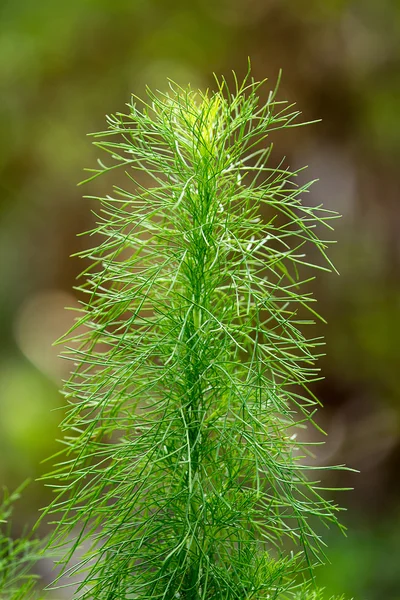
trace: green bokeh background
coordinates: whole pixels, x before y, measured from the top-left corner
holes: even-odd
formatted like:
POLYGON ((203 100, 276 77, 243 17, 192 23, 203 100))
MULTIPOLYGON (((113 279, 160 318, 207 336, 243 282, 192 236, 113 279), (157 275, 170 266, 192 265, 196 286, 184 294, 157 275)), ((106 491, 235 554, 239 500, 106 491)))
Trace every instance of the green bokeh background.
MULTIPOLYGON (((327 379, 314 387, 325 406, 319 420, 329 433, 328 442, 317 458, 323 464, 345 462, 362 473, 337 476, 329 483, 354 487, 356 491, 340 495, 340 502, 348 509, 343 519, 350 530, 346 539, 333 532, 327 534, 329 565, 320 569, 318 579, 332 593, 342 592, 363 600, 400 600, 400 349, 400 212, 399 203, 400 112, 400 3, 396 0, 190 0, 0 0, 0 483, 15 489, 26 477, 37 478, 48 467, 40 462, 56 450, 62 400, 58 392, 61 379, 67 375, 68 366, 60 361, 51 343, 70 325, 72 316, 62 308, 76 303, 71 286, 82 265, 68 256, 88 243, 75 235, 91 227, 90 207, 75 184, 83 178, 82 167, 93 166, 97 155, 85 133, 104 128, 104 114, 122 109, 131 92, 142 95, 146 86, 165 89, 168 77, 180 83, 203 87, 212 86, 212 72, 229 77, 233 68, 242 77, 247 69, 247 56, 251 58, 254 78, 269 77, 273 87, 280 68, 284 71, 279 97, 296 101, 306 120, 322 118, 322 123, 284 133, 276 139, 275 158, 284 154, 292 167, 309 164, 308 178, 320 177, 306 201, 319 202, 344 214, 336 228, 338 243, 330 252, 341 276, 322 276, 313 288, 328 324, 320 327, 327 340, 327 355, 320 364, 327 379)), ((48 491, 39 483, 32 483, 16 509, 15 534, 34 521, 37 509, 49 500, 48 491)), ((103 183, 95 182, 90 190, 101 193, 103 183)))

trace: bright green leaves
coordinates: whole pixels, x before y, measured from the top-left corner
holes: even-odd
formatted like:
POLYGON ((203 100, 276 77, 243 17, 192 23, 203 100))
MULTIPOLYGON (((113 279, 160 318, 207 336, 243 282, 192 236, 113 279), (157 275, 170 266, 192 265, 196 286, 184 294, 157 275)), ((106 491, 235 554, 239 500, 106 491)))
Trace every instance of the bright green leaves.
POLYGON ((148 102, 132 101, 127 113, 108 117, 109 130, 95 136, 95 144, 109 155, 107 165, 101 162, 90 178, 123 167, 112 194, 98 198, 97 246, 81 254, 92 262, 79 289, 83 301, 80 318, 67 337, 67 356, 78 366, 64 389, 70 407, 63 425, 67 454, 55 472, 57 496, 49 512, 61 513, 51 543, 65 547, 64 569, 82 578, 77 597, 204 600, 276 598, 287 591, 295 574, 314 567, 323 554, 323 543, 314 529, 317 522, 336 523, 337 506, 323 498, 322 485, 306 476, 317 468, 306 465, 309 451, 303 439, 298 440, 296 430, 311 422, 316 403, 307 386, 320 376, 314 362, 320 353, 321 339, 306 338, 304 328, 316 315, 306 285, 310 280, 306 267, 329 268, 306 258, 319 253, 324 261, 327 243, 316 236, 334 215, 320 207, 308 207, 302 199, 310 184, 296 186, 297 172, 268 166, 271 147, 265 142, 273 130, 296 126, 297 112, 276 99, 276 89, 260 107, 257 93, 262 84, 247 79, 231 92, 225 81, 217 82, 217 93, 202 93, 172 85, 169 94, 148 92, 148 102), (90 548, 78 562, 74 556, 85 545, 90 548))

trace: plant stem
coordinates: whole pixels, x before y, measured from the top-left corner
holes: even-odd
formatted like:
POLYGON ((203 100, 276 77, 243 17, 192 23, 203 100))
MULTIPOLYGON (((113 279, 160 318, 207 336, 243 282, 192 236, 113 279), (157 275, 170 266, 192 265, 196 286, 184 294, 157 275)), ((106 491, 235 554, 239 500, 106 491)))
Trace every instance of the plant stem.
MULTIPOLYGON (((188 254, 188 261, 186 267, 190 277, 187 281, 187 298, 194 298, 191 307, 191 319, 187 321, 186 346, 187 350, 186 373, 186 389, 188 390, 187 407, 185 418, 188 435, 188 473, 189 521, 191 532, 188 542, 188 551, 190 563, 188 577, 188 600, 198 600, 201 596, 200 563, 202 551, 201 542, 204 532, 197 532, 200 521, 198 495, 202 491, 201 472, 201 459, 202 425, 205 419, 205 410, 202 380, 204 372, 202 329, 201 330, 203 316, 201 307, 205 305, 205 300, 203 290, 207 287, 206 280, 207 242, 203 235, 194 234, 192 239, 188 254)), ((193 232, 203 231, 204 221, 193 217, 193 232)), ((202 216, 203 212, 202 199, 200 195, 195 195, 198 200, 197 214, 202 216)))

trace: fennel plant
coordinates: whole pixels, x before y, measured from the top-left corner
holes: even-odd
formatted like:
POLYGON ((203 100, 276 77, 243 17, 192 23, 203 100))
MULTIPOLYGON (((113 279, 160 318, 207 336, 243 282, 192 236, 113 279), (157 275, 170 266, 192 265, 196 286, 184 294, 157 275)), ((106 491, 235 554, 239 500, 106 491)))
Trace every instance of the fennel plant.
POLYGON ((242 84, 235 79, 232 91, 222 78, 214 93, 183 89, 171 82, 169 93, 149 92, 145 103, 133 97, 126 113, 108 116, 108 131, 95 134, 95 145, 108 155, 87 180, 121 169, 126 183, 112 188, 107 196, 96 198, 98 205, 93 247, 80 254, 90 263, 78 288, 82 302, 75 325, 63 340, 75 369, 64 390, 69 409, 63 424, 65 450, 51 475, 56 495, 46 514, 54 514, 55 523, 49 546, 63 550, 61 576, 80 578, 74 597, 83 599, 204 600, 319 598, 316 591, 298 588, 324 556, 318 523, 337 524, 337 506, 325 497, 318 467, 309 462, 310 447, 297 432, 314 425, 313 415, 318 403, 308 386, 320 376, 315 361, 321 353, 321 338, 306 337, 304 330, 317 317, 307 285, 312 278, 311 269, 332 269, 319 233, 336 215, 320 206, 308 206, 302 199, 311 184, 296 184, 297 170, 270 166, 271 132, 298 126, 298 111, 277 99, 277 88, 260 104, 258 95, 261 85, 248 76, 242 84), (322 261, 306 258, 311 249, 317 249, 322 261))

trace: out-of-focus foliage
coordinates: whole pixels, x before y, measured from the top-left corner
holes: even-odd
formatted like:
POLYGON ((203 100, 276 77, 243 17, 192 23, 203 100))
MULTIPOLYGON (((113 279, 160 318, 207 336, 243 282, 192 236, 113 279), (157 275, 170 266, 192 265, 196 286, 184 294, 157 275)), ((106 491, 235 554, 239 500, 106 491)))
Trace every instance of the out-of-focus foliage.
POLYGON ((37 562, 40 552, 40 542, 24 537, 17 539, 13 539, 10 535, 9 526, 9 522, 12 512, 13 504, 19 497, 19 490, 11 495, 5 494, 0 504, 0 597, 9 600, 40 600, 36 591, 36 577, 32 572, 32 568, 37 562))
MULTIPOLYGON (((299 592, 296 596, 294 600, 328 600, 325 590, 323 589, 314 590, 313 588, 309 588, 299 592)), ((345 600, 343 595, 340 596, 330 597, 329 600, 345 600)))
MULTIPOLYGON (((70 366, 59 361, 51 343, 72 323, 72 316, 62 308, 77 302, 69 293, 81 264, 67 256, 84 245, 75 234, 91 227, 90 207, 74 184, 82 178, 82 165, 93 166, 95 157, 85 133, 103 128, 105 113, 125 105, 131 91, 141 95, 145 86, 166 88, 166 76, 193 87, 212 85, 212 71, 229 76, 232 68, 241 76, 247 70, 247 56, 251 57, 254 77, 276 79, 279 68, 283 67, 282 97, 295 98, 306 119, 322 118, 322 123, 276 138, 277 155, 285 154, 291 167, 309 164, 312 176, 321 178, 307 198, 344 214, 335 234, 339 241, 331 255, 342 277, 322 278, 314 290, 328 325, 319 331, 327 337, 327 357, 319 363, 327 379, 314 389, 326 406, 320 420, 330 434, 324 451, 318 456, 321 463, 346 462, 362 472, 331 484, 355 485, 355 492, 347 495, 349 536, 345 542, 333 540, 329 556, 333 564, 320 572, 328 595, 338 592, 368 600, 399 597, 400 576, 392 562, 400 553, 394 531, 398 525, 400 444, 400 381, 398 377, 400 226, 398 167, 400 155, 400 3, 396 0, 298 0, 193 0, 185 3, 178 0, 4 0, 0 5, 0 256, 0 481, 13 489, 28 476, 38 476, 44 469, 39 460, 56 450, 57 424, 62 415, 62 402, 57 391, 70 366)), ((48 499, 47 492, 35 484, 16 512, 16 533, 48 499)))

